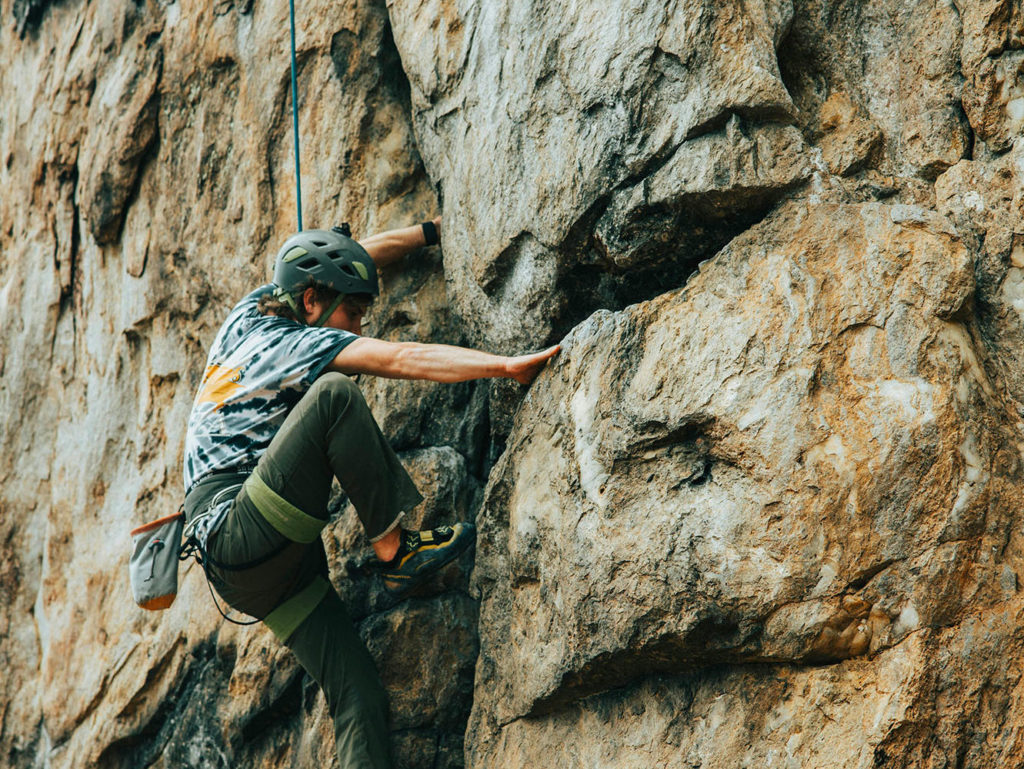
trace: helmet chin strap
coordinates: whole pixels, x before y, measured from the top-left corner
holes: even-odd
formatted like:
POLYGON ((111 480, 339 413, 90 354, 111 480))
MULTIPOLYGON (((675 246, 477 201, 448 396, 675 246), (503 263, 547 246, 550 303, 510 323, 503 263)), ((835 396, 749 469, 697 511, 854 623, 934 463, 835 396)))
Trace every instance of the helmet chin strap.
MULTIPOLYGON (((274 297, 285 302, 292 310, 300 321, 305 323, 305 313, 299 307, 294 296, 280 287, 274 289, 274 297)), ((335 299, 320 316, 314 324, 308 324, 318 328, 323 326, 345 298, 345 294, 339 294, 335 299)))
POLYGON ((314 325, 316 327, 322 327, 338 307, 343 301, 345 297, 343 294, 339 294, 337 298, 333 301, 323 313, 314 325))

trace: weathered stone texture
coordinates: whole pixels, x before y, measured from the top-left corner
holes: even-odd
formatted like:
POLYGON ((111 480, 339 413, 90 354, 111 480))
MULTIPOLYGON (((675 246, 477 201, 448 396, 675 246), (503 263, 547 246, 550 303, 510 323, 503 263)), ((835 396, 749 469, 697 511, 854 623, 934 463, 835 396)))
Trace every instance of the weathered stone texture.
POLYGON ((1000 381, 1007 387, 1020 414, 1024 414, 1024 373, 1021 369, 1019 356, 1024 344, 1024 306, 1022 302, 1024 255, 1024 144, 1018 143, 1014 150, 989 163, 963 161, 937 180, 936 193, 938 208, 955 221, 964 232, 973 236, 977 254, 977 301, 981 329, 1000 381))
POLYGON ((567 5, 441 3, 400 0, 392 6, 396 40, 409 73, 421 152, 439 176, 447 214, 445 264, 457 311, 466 318, 472 338, 505 347, 537 342, 583 318, 580 310, 598 302, 622 302, 669 273, 668 285, 700 256, 710 255, 741 227, 807 175, 798 134, 786 131, 795 110, 778 71, 775 48, 793 13, 790 2, 724 3, 571 3, 567 5))
POLYGON ((979 139, 987 144, 990 151, 1001 152, 1007 150, 1024 132, 1024 12, 1020 3, 1013 0, 988 0, 984 2, 965 3, 961 11, 966 32, 962 53, 963 74, 966 80, 964 91, 964 108, 979 139))
POLYGON ((621 769, 692 766, 720 769, 742 765, 812 769, 923 766, 1017 766, 1021 760, 1021 744, 1013 720, 1006 715, 1020 709, 1020 605, 1018 600, 985 621, 969 618, 960 631, 918 631, 898 649, 879 653, 869 661, 851 660, 829 666, 796 667, 784 664, 713 667, 687 675, 652 677, 639 684, 579 702, 550 717, 518 719, 503 729, 496 754, 475 760, 473 766, 597 766, 621 769), (969 672, 980 665, 987 671, 980 678, 969 672))
POLYGON ((842 133, 852 130, 864 135, 853 158, 863 166, 875 152, 874 164, 883 174, 931 179, 967 154, 970 138, 959 100, 963 81, 958 60, 962 36, 962 15, 952 3, 923 0, 884 0, 874 3, 845 2, 829 3, 812 0, 796 0, 792 29, 779 50, 783 78, 799 109, 799 122, 811 138, 820 137, 827 158, 838 136, 826 141, 825 137, 836 132, 836 98, 855 106, 856 126, 846 126, 842 133))
MULTIPOLYGON (((276 245, 295 225, 286 8, 249 3, 97 4, 65 2, 25 4, 2 6, 3 91, 7 97, 0 123, 0 175, 7 191, 1 200, 3 313, 2 452, 4 572, 2 719, 0 763, 5 766, 263 766, 333 760, 333 738, 321 697, 266 631, 223 626, 196 566, 182 573, 182 592, 172 610, 157 618, 132 608, 124 565, 128 529, 178 507, 183 429, 211 337, 231 302, 264 280, 276 245)), ((299 34, 305 217, 312 224, 351 223, 360 234, 429 217, 437 205, 412 139, 408 92, 383 2, 345 6, 305 5, 299 34)), ((463 596, 433 619, 434 635, 471 634, 449 652, 460 655, 461 675, 437 668, 445 698, 416 723, 423 766, 461 746, 475 651, 475 604, 463 596)), ((399 285, 378 313, 380 324, 402 330, 418 304, 430 318, 421 332, 441 341, 459 342, 454 323, 434 311, 444 305, 444 281, 436 258, 410 257, 411 276, 384 280, 399 285)), ((474 390, 467 386, 454 395, 421 395, 438 427, 395 434, 397 444, 422 447, 452 443, 468 454, 481 437, 473 425, 453 429, 474 390)), ((382 384, 373 388, 385 425, 398 423, 387 405, 405 400, 382 384)), ((376 650, 384 666, 409 654, 402 635, 376 650)), ((387 620, 400 627, 414 622, 397 606, 387 620)), ((375 610, 362 617, 371 633, 381 622, 375 610)))
MULTIPOLYGON (((1024 561, 1024 99, 1024 12, 1019 0, 849 0, 477 2, 473 0, 319 0, 297 4, 304 224, 351 223, 357 235, 444 213, 443 248, 412 255, 382 276, 383 295, 366 330, 385 339, 435 341, 517 352, 564 338, 563 351, 529 391, 510 383, 361 382, 384 430, 428 498, 408 519, 414 527, 479 516, 479 547, 407 601, 391 602, 365 564, 366 542, 340 495, 324 537, 333 576, 391 691, 399 767, 980 767, 1024 765, 1020 578, 1024 561)), ((0 323, 0 765, 9 767, 331 767, 334 741, 323 696, 267 631, 224 624, 195 565, 185 568, 178 602, 158 618, 133 607, 126 580, 127 530, 178 507, 184 426, 210 341, 230 304, 265 278, 278 243, 296 227, 287 3, 0 0, 0 323)))
POLYGON ((492 474, 483 513, 486 526, 476 571, 482 588, 481 653, 472 737, 487 741, 487 729, 557 708, 562 702, 627 682, 647 672, 683 671, 724 662, 822 662, 880 653, 922 627, 944 627, 969 613, 1014 597, 1020 553, 1007 550, 1021 497, 1019 453, 1003 449, 1014 433, 1002 424, 1007 412, 984 371, 970 329, 959 317, 975 286, 972 258, 949 223, 924 209, 876 204, 839 206, 791 204, 731 243, 682 290, 615 315, 597 314, 569 335, 558 370, 540 379, 523 404, 506 453, 492 474))

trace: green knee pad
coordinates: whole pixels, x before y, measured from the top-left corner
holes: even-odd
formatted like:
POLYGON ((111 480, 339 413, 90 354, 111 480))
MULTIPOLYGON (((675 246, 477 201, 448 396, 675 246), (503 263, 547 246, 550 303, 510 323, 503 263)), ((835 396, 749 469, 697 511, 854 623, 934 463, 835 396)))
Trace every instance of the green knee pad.
POLYGON ((321 577, 316 577, 310 584, 297 594, 288 599, 266 616, 263 621, 272 631, 282 643, 286 642, 291 635, 316 607, 325 596, 330 587, 326 580, 321 577))
POLYGON ((246 481, 244 489, 255 507, 274 529, 292 541, 307 544, 312 542, 319 536, 327 521, 309 515, 290 503, 274 491, 259 477, 258 472, 253 472, 246 481))

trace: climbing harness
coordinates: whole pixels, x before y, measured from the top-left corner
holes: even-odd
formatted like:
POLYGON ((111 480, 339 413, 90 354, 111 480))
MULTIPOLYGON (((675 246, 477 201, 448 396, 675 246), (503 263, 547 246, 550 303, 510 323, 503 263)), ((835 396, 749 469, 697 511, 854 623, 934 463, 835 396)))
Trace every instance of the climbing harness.
POLYGON ((184 506, 180 506, 176 513, 147 523, 131 531, 133 549, 129 563, 130 580, 134 599, 140 607, 155 611, 169 608, 177 596, 179 563, 193 557, 202 568, 214 605, 225 620, 239 625, 253 625, 262 620, 241 621, 231 618, 221 606, 213 590, 209 567, 227 571, 243 571, 260 566, 281 553, 287 544, 255 560, 240 564, 224 564, 213 558, 206 547, 208 537, 219 525, 229 510, 233 500, 242 487, 242 482, 221 490, 211 501, 206 509, 185 526, 184 506))
POLYGON ((277 553, 272 553, 265 557, 249 564, 244 564, 240 566, 229 566, 215 561, 208 553, 205 547, 194 538, 190 538, 186 543, 179 556, 180 560, 185 560, 190 557, 194 557, 197 563, 202 567, 210 595, 217 610, 225 620, 234 624, 244 626, 260 623, 260 619, 245 621, 237 620, 230 617, 220 605, 213 590, 209 569, 211 564, 217 568, 232 570, 240 570, 261 564, 277 553))
POLYGON ((221 606, 213 590, 209 566, 226 571, 244 571, 262 565, 282 552, 287 544, 255 560, 240 564, 225 564, 218 561, 209 554, 206 545, 209 536, 220 524, 231 507, 231 503, 242 487, 242 482, 221 490, 213 498, 204 511, 198 514, 184 530, 185 545, 180 549, 179 559, 183 561, 190 557, 194 557, 197 563, 202 567, 209 591, 215 607, 224 619, 236 625, 252 625, 263 621, 258 618, 250 621, 242 621, 231 618, 221 606))

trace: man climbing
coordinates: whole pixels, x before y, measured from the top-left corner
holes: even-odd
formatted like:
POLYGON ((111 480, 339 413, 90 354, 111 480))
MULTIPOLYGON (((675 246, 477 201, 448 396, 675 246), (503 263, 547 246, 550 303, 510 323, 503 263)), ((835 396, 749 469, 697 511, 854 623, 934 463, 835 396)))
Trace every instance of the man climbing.
POLYGON ((323 688, 334 724, 340 767, 390 767, 386 696, 371 658, 327 576, 327 561, 320 534, 327 521, 327 504, 333 477, 337 478, 356 511, 377 558, 386 591, 402 597, 472 544, 476 532, 469 522, 418 532, 401 529, 401 517, 423 500, 379 428, 350 374, 450 382, 503 376, 527 385, 559 348, 517 357, 504 357, 455 346, 381 341, 360 336, 362 319, 378 292, 377 270, 417 248, 438 242, 440 220, 378 234, 357 243, 343 229, 302 231, 287 240, 276 257, 273 284, 255 290, 236 305, 217 334, 189 420, 185 451, 186 533, 200 542, 211 581, 228 605, 265 622, 323 688))

